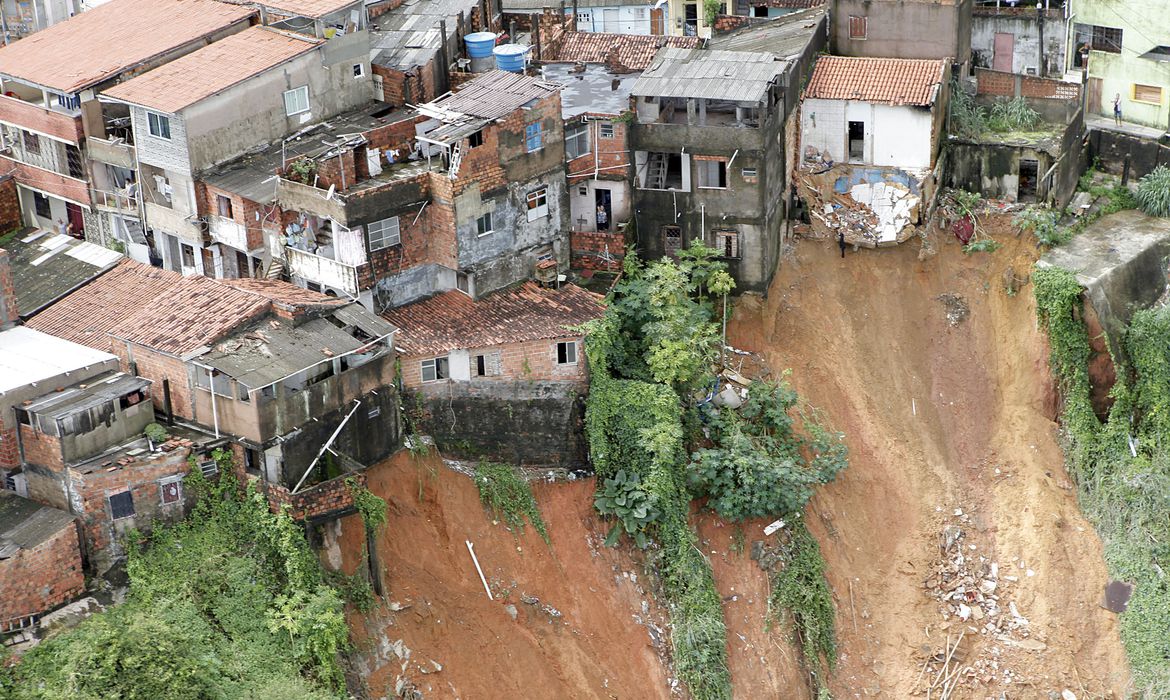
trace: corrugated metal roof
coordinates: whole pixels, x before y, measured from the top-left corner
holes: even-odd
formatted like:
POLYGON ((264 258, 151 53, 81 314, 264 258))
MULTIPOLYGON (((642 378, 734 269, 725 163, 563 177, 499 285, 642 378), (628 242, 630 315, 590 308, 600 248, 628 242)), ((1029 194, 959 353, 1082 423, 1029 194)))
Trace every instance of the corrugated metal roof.
POLYGON ((62 391, 46 394, 21 407, 24 411, 51 419, 55 419, 85 411, 115 399, 146 388, 151 385, 152 381, 117 371, 111 371, 66 388, 62 391))
POLYGON ((643 73, 630 93, 636 96, 648 96, 715 99, 752 103, 762 102, 768 88, 785 69, 788 63, 767 52, 745 52, 676 48, 666 47, 659 52, 648 70, 643 73))
POLYGON ((485 74, 466 83, 456 92, 445 95, 431 102, 427 106, 436 107, 453 112, 483 119, 498 119, 531 102, 548 96, 559 91, 560 85, 519 74, 496 70, 485 74))
POLYGON ((449 35, 458 25, 458 16, 463 15, 465 23, 470 21, 470 13, 479 4, 477 0, 408 0, 393 11, 379 17, 374 21, 371 36, 371 59, 373 64, 403 70, 424 65, 434 57, 441 42, 439 19, 446 19, 449 35))

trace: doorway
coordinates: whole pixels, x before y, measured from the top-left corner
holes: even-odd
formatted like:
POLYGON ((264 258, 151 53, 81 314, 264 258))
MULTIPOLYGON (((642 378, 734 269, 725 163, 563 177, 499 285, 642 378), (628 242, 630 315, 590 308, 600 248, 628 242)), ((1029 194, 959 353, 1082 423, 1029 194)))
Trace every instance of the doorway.
POLYGON ((1027 159, 1021 159, 1019 165, 1018 190, 1018 202, 1036 202, 1038 182, 1038 161, 1027 159))
POLYGON ((611 190, 602 188, 595 188, 595 212, 596 228, 598 232, 608 231, 614 228, 611 198, 611 190), (604 219, 599 215, 604 211, 604 219))
POLYGON ((993 52, 993 70, 1005 72, 1012 72, 1013 64, 1014 42, 1014 34, 1010 33, 996 33, 994 37, 993 52))
POLYGON ((851 162, 856 162, 864 160, 865 148, 865 126, 864 122, 858 121, 848 121, 848 157, 851 162))
POLYGON ((79 239, 84 240, 84 219, 81 207, 70 202, 66 202, 66 209, 68 220, 70 227, 70 235, 79 239))
POLYGON ((665 35, 665 11, 661 8, 655 7, 650 10, 650 33, 653 35, 665 35))

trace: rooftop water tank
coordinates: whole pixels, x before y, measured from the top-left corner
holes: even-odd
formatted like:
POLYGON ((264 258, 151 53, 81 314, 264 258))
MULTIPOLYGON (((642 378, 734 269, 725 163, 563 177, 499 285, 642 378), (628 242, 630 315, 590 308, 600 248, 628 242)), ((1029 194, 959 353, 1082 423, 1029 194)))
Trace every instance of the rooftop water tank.
POLYGON ((472 59, 491 57, 496 40, 496 34, 489 32, 478 32, 474 33, 468 34, 464 37, 468 55, 472 59))
POLYGON ((496 64, 498 69, 510 72, 523 73, 525 63, 524 58, 529 47, 516 44, 507 44, 495 47, 493 52, 496 58, 496 64))

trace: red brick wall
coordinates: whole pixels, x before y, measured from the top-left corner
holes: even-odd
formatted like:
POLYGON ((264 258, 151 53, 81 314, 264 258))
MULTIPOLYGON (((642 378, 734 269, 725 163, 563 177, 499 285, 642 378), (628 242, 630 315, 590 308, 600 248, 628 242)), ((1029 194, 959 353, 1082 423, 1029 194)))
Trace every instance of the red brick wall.
POLYGON ((375 75, 381 76, 383 80, 383 101, 396 106, 401 106, 408 103, 419 104, 431 101, 436 97, 435 86, 437 82, 436 63, 433 59, 424 65, 404 72, 390 67, 373 64, 372 69, 375 75))
POLYGON ((269 482, 263 483, 261 487, 266 494, 272 511, 279 512, 281 508, 287 506, 290 517, 296 520, 311 519, 346 510, 354 506, 353 494, 346 482, 348 478, 353 478, 361 488, 366 486, 366 477, 364 473, 356 473, 341 476, 301 490, 295 494, 282 486, 269 482))
MULTIPOLYGON (((480 354, 500 352, 501 374, 494 377, 473 377, 472 382, 518 380, 545 381, 587 381, 584 353, 578 336, 559 339, 563 341, 574 340, 578 342, 577 354, 578 362, 574 365, 557 365, 557 339, 537 340, 498 345, 486 348, 468 349, 471 359, 480 354)), ((400 356, 404 386, 408 388, 417 388, 423 385, 421 378, 421 361, 434 355, 400 356)), ((428 386, 440 384, 445 382, 427 382, 428 386)))
POLYGON ((33 429, 31 426, 19 425, 20 435, 26 462, 59 472, 64 470, 65 466, 62 455, 60 439, 33 429))
POLYGON ((132 358, 136 364, 138 375, 154 382, 154 388, 151 393, 157 409, 165 411, 163 381, 169 379, 170 385, 173 411, 176 416, 188 419, 194 419, 192 397, 186 365, 178 358, 151 350, 136 344, 131 344, 129 353, 126 342, 113 339, 111 352, 119 357, 123 371, 130 372, 129 362, 132 358))
POLYGON ((0 622, 0 633, 8 631, 9 625, 18 619, 47 612, 80 596, 84 591, 84 577, 76 523, 72 523, 35 548, 19 550, 15 556, 0 561, 0 622))
POLYGON ((0 95, 0 121, 18 126, 66 141, 75 145, 80 145, 83 138, 83 129, 81 117, 72 117, 29 102, 0 95))
POLYGON ((714 33, 718 34, 731 31, 747 25, 751 23, 752 18, 746 16, 724 15, 721 14, 716 16, 713 28, 714 33))
POLYGON ((203 182, 197 182, 196 187, 197 206, 199 214, 205 216, 219 216, 218 199, 220 195, 228 197, 231 202, 232 220, 244 226, 246 230, 248 251, 264 246, 264 234, 263 225, 268 209, 260 204, 236 194, 216 188, 203 182))
POLYGON ((88 185, 85 181, 63 175, 20 162, 4 156, 0 156, 0 172, 14 174, 17 181, 33 185, 37 189, 62 198, 89 206, 91 202, 88 185))
POLYGON ((16 430, 13 428, 7 429, 0 427, 0 468, 9 469, 17 467, 20 463, 19 456, 19 452, 16 440, 16 430))
MULTIPOLYGON (((566 165, 566 174, 570 185, 593 176, 595 167, 599 170, 597 174, 599 179, 625 181, 629 172, 630 160, 628 141, 628 125, 623 122, 608 121, 613 127, 613 138, 604 139, 600 137, 600 123, 607 120, 595 120, 590 122, 590 140, 591 152, 570 161, 566 165)), ((565 121, 565 128, 580 122, 576 118, 565 121)), ((587 114, 587 117, 595 116, 599 117, 610 116, 587 114)))
POLYGON ((624 234, 615 232, 575 232, 570 233, 571 269, 612 272, 617 272, 621 270, 625 249, 624 234), (607 261, 604 256, 608 252, 611 260, 607 261))
POLYGON ((1080 85, 1073 83, 1069 83, 1064 81, 1025 75, 1021 78, 1021 96, 1026 97, 1065 100, 1080 100, 1080 85))
POLYGON ((6 232, 21 227, 23 223, 15 178, 9 175, 0 176, 0 233, 6 232))
POLYGON ((1003 96, 1015 96, 1015 78, 1013 74, 1009 73, 976 68, 977 90, 979 94, 1003 96))

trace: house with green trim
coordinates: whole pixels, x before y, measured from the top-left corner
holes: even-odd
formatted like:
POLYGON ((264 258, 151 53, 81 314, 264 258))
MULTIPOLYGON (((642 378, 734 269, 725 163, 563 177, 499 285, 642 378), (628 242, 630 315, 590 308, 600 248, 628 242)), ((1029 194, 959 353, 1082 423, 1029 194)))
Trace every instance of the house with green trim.
POLYGON ((1069 43, 1069 65, 1087 69, 1086 107, 1088 112, 1112 117, 1114 96, 1120 95, 1123 121, 1170 131, 1170 0, 1076 0, 1072 7, 1073 41, 1069 43))

